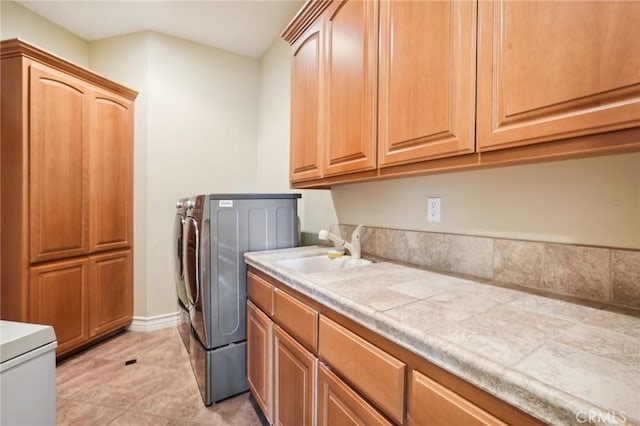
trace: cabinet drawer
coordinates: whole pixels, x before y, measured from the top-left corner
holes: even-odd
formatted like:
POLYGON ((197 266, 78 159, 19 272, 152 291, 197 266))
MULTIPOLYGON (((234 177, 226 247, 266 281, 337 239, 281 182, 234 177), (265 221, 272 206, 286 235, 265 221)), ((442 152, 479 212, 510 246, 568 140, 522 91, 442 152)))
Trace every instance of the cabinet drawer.
POLYGON ((250 272, 247 275, 247 293, 250 300, 261 309, 270 316, 272 316, 274 311, 273 304, 273 293, 274 287, 268 282, 254 274, 250 272))
POLYGON ((275 289, 274 306, 274 317, 278 323, 299 341, 313 352, 317 352, 317 348, 318 312, 292 297, 279 289, 275 289))
POLYGON ((318 403, 317 414, 318 418, 317 423, 318 426, 331 426, 335 424, 346 425, 351 424, 372 425, 391 426, 392 424, 388 421, 363 399, 326 367, 320 363, 318 370, 318 403))
POLYGON ((411 390, 409 406, 409 425, 422 425, 445 426, 453 424, 462 424, 471 426, 490 425, 506 425, 503 422, 493 416, 457 394, 417 371, 412 371, 411 390))
POLYGON ((364 394, 378 407, 399 423, 404 423, 405 371, 406 367, 404 363, 383 351, 350 331, 323 316, 320 318, 319 333, 319 355, 321 359, 327 362, 330 366, 364 394))

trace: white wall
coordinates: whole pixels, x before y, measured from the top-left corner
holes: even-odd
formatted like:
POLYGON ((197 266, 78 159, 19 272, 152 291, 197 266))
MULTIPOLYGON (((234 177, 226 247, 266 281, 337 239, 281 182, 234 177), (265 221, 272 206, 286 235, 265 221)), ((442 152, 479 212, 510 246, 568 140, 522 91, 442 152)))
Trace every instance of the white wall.
POLYGON ((148 317, 176 310, 173 260, 173 223, 175 215, 175 203, 178 198, 203 193, 230 192, 256 192, 256 152, 258 80, 259 68, 257 60, 153 32, 150 39, 149 62, 149 127, 147 161, 147 285, 148 317))
POLYGON ((630 248, 640 248, 640 153, 609 156, 425 176, 421 177, 337 186, 331 190, 340 222, 351 224, 363 223, 367 225, 400 229, 417 230, 521 239, 630 248), (439 224, 427 222, 427 196, 441 196, 442 220, 439 224))
POLYGON ((77 64, 85 67, 89 67, 89 45, 86 41, 12 1, 2 0, 0 4, 0 40, 19 38, 23 40, 77 64))
POLYGON ((257 178, 258 190, 262 192, 302 192, 302 199, 298 202, 301 231, 315 233, 331 224, 335 224, 338 220, 331 196, 331 192, 327 190, 289 190, 289 151, 290 129, 290 46, 278 37, 273 42, 260 60, 260 80, 257 149, 257 178))

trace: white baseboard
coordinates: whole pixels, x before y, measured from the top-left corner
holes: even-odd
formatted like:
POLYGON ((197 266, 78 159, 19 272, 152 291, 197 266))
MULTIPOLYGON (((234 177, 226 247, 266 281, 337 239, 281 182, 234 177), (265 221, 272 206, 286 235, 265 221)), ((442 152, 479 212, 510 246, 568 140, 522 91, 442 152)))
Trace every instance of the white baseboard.
POLYGON ((176 326, 182 322, 182 318, 179 310, 178 312, 148 317, 140 317, 134 316, 132 319, 132 323, 129 325, 128 330, 133 331, 148 332, 176 326))

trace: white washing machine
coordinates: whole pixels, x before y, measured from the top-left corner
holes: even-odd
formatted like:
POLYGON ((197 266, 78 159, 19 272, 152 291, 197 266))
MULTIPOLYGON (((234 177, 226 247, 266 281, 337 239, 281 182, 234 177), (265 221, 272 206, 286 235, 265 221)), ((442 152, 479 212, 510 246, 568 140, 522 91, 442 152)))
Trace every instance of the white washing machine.
POLYGON ((42 325, 7 321, 1 320, 0 325, 0 425, 48 426, 56 424, 56 381, 55 370, 56 366, 55 351, 57 344, 53 327, 42 325))

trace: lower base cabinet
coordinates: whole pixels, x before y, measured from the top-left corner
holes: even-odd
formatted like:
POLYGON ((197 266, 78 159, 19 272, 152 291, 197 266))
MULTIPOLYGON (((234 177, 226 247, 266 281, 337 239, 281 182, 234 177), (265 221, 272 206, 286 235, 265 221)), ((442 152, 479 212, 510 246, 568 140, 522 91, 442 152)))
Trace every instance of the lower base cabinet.
POLYGON ((324 426, 345 425, 343 426, 374 425, 390 426, 393 425, 377 412, 377 411, 325 366, 321 363, 318 369, 317 426, 324 426))
POLYGON ((409 425, 417 426, 421 425, 440 426, 458 425, 473 426, 502 426, 506 424, 462 397, 424 375, 414 370, 412 371, 409 407, 409 425))
POLYGON ((266 314, 265 314, 252 303, 248 300, 247 305, 247 380, 252 393, 262 411, 269 423, 273 423, 272 392, 272 347, 273 323, 266 314))
POLYGON ((460 383, 457 379, 433 365, 391 345, 376 345, 377 335, 351 327, 346 323, 339 322, 339 315, 329 318, 330 310, 316 302, 297 296, 274 278, 261 273, 257 274, 250 268, 248 275, 247 328, 247 376, 251 391, 270 424, 288 426, 339 426, 362 425, 463 426, 543 425, 540 421, 468 384, 460 383), (433 371, 429 377, 418 370, 433 371))
POLYGON ((313 425, 317 360, 314 356, 279 327, 275 325, 274 330, 274 424, 278 425, 289 426, 313 425))
POLYGON ((29 322, 53 326, 58 344, 55 352, 59 355, 88 342, 89 338, 88 305, 88 257, 78 259, 52 262, 31 267, 30 272, 29 305, 29 322))
POLYGON ((133 307, 132 268, 132 250, 110 253, 89 257, 90 282, 90 292, 89 315, 90 337, 99 336, 126 325, 131 321, 133 307))
POLYGON ((80 347, 94 339, 125 326, 131 322, 133 305, 132 270, 132 250, 126 250, 61 261, 54 261, 32 266, 30 270, 29 309, 28 322, 52 325, 55 331, 58 344, 55 353, 59 356, 80 347))

